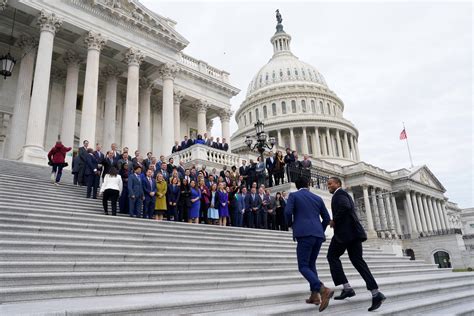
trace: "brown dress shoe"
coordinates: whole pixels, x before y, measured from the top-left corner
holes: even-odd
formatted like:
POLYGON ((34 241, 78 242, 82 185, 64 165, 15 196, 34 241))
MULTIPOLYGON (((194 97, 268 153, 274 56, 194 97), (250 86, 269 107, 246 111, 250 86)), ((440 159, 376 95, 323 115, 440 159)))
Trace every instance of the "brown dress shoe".
POLYGON ((319 292, 313 291, 308 299, 306 299, 306 303, 308 304, 312 304, 319 305, 321 302, 321 297, 319 292))
POLYGON ((323 311, 328 307, 330 299, 331 299, 334 294, 334 290, 324 286, 322 286, 320 290, 321 299, 321 303, 319 307, 319 312, 321 312, 323 311))

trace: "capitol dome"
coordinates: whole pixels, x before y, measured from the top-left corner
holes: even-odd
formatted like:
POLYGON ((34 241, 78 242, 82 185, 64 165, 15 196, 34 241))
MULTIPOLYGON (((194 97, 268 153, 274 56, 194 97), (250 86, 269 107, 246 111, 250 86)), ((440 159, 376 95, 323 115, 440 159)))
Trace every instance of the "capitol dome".
POLYGON ((334 92, 329 89, 323 76, 315 67, 298 59, 290 50, 291 36, 284 31, 281 16, 277 14, 277 22, 276 31, 270 40, 273 47, 273 55, 269 62, 258 71, 249 84, 246 98, 237 111, 235 117, 239 129, 231 136, 231 147, 233 152, 238 153, 249 152, 244 140, 247 135, 251 136, 255 134, 254 125, 257 121, 262 121, 265 125, 265 130, 269 136, 276 138, 278 149, 290 148, 297 151, 300 155, 305 154, 341 165, 352 164, 360 160, 357 141, 358 137, 358 132, 354 125, 343 117, 344 103, 334 92))

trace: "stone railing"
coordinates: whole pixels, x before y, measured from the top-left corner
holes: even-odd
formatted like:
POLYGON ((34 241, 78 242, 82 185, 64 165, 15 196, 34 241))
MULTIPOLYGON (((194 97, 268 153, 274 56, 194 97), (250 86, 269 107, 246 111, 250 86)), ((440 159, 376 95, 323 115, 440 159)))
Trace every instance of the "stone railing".
POLYGON ((194 58, 188 55, 181 53, 180 56, 179 63, 183 66, 187 67, 205 74, 224 82, 229 83, 229 73, 218 69, 209 65, 205 62, 194 58))
POLYGON ((186 167, 191 167, 189 166, 194 165, 200 168, 203 164, 207 167, 215 168, 219 170, 224 166, 231 167, 235 165, 238 168, 241 164, 241 156, 234 154, 221 150, 216 149, 205 145, 197 144, 184 150, 171 154, 168 158, 172 157, 176 165, 182 160, 186 167))

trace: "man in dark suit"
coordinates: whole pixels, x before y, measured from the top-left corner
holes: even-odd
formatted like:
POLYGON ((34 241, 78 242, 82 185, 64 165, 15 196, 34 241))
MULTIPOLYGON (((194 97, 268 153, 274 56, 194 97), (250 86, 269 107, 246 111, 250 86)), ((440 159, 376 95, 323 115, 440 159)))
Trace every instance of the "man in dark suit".
POLYGON ((129 213, 130 217, 141 217, 142 203, 144 199, 144 193, 142 184, 141 173, 141 166, 134 166, 134 172, 129 176, 128 181, 129 206, 129 213))
POLYGON ((244 185, 246 185, 247 189, 249 188, 248 183, 247 185, 248 171, 248 166, 246 166, 246 160, 242 160, 242 166, 239 167, 239 175, 243 177, 244 185))
POLYGON ((145 200, 144 198, 143 214, 143 218, 154 219, 154 212, 156 197, 157 188, 156 186, 156 182, 153 178, 153 170, 146 170, 146 177, 142 181, 143 188, 144 194, 145 200))
POLYGON ((350 261, 364 280, 368 289, 372 294, 372 304, 368 311, 373 311, 379 308, 385 299, 385 296, 378 290, 378 286, 362 256, 362 242, 367 239, 366 234, 356 215, 354 202, 349 194, 341 188, 341 180, 336 177, 330 177, 327 184, 329 192, 333 195, 331 203, 331 208, 333 215, 333 219, 329 225, 334 229, 334 235, 331 241, 328 251, 327 256, 333 281, 336 286, 343 284, 343 289, 340 295, 334 298, 340 300, 350 297, 355 296, 355 292, 351 287, 344 273, 342 265, 339 257, 347 250, 350 261))
POLYGON ((222 147, 221 149, 225 151, 228 151, 229 147, 229 145, 227 143, 225 138, 223 138, 222 141, 222 147))
POLYGON ((114 152, 111 150, 107 152, 107 156, 103 159, 103 167, 102 178, 104 178, 106 174, 109 174, 111 168, 113 167, 117 169, 118 171, 118 161, 115 161, 114 156, 114 152))
POLYGON ((85 173, 85 169, 87 158, 88 153, 87 153, 89 142, 86 140, 83 141, 83 146, 79 148, 78 153, 79 159, 78 170, 79 168, 78 177, 78 181, 79 185, 83 186, 86 185, 85 173))
POLYGON ((294 155, 290 148, 286 148, 286 153, 287 153, 284 159, 286 170, 288 181, 289 182, 295 181, 295 179, 292 179, 292 175, 294 174, 294 171, 296 160, 294 155))
POLYGON ((96 186, 99 187, 100 185, 100 175, 102 175, 104 167, 103 169, 103 167, 105 156, 101 151, 101 146, 98 142, 96 145, 96 149, 93 154, 97 161, 98 165, 98 171, 99 177, 95 177, 96 183, 97 181, 96 186))
POLYGON ((256 188, 252 188, 250 193, 245 197, 246 201, 245 203, 246 207, 247 223, 249 228, 259 228, 257 224, 258 217, 258 213, 262 206, 262 201, 260 197, 256 192, 256 188))
POLYGON ((269 187, 272 187, 273 185, 273 172, 275 165, 275 160, 273 152, 269 151, 268 156, 266 159, 265 164, 268 174, 269 183, 269 187))
POLYGON ((96 179, 100 177, 100 173, 97 160, 96 159, 92 148, 88 148, 86 156, 86 162, 84 174, 86 179, 87 193, 86 198, 90 198, 92 193, 92 198, 95 199, 97 198, 97 194, 98 182, 96 179))
POLYGON ((180 148, 179 143, 178 141, 175 141, 175 145, 172 147, 172 151, 170 152, 174 153, 177 152, 181 150, 181 146, 180 148))
POLYGON ((147 158, 143 160, 143 164, 146 172, 147 169, 148 170, 150 165, 151 165, 153 156, 152 152, 148 152, 147 154, 147 158))
POLYGON ((111 150, 113 153, 113 158, 116 163, 118 163, 118 162, 121 158, 121 156, 117 150, 117 145, 116 143, 112 143, 111 146, 111 150))
POLYGON ((285 215, 288 225, 293 228, 293 237, 297 242, 297 258, 299 271, 310 284, 311 296, 305 301, 309 304, 313 304, 320 305, 319 310, 321 312, 327 307, 334 291, 324 286, 318 277, 315 263, 319 253, 322 244, 325 240, 325 230, 330 221, 330 216, 321 197, 310 192, 308 186, 308 179, 301 177, 294 182, 298 191, 290 194, 285 209, 285 215))
POLYGON ((193 144, 194 146, 194 140, 190 138, 189 138, 186 143, 186 148, 188 148, 192 146, 193 144))
POLYGON ((222 150, 223 149, 222 144, 220 141, 220 139, 221 138, 217 137, 213 147, 216 149, 222 150))

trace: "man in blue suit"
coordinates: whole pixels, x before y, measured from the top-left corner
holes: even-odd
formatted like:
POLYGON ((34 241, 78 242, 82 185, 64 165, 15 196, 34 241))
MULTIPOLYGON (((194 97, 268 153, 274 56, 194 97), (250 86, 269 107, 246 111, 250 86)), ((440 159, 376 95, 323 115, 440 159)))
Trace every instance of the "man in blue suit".
POLYGON ((155 180, 153 178, 153 170, 149 169, 146 172, 146 176, 142 178, 142 182, 144 194, 145 200, 144 198, 143 214, 143 218, 154 219, 154 211, 156 199, 156 195, 157 189, 155 180))
POLYGON ((98 184, 99 182, 95 180, 100 177, 99 173, 100 175, 98 163, 94 155, 92 148, 88 148, 85 160, 84 175, 86 180, 87 190, 87 198, 90 198, 92 193, 92 198, 95 199, 97 198, 97 192, 98 184))
POLYGON ((334 291, 324 286, 320 281, 317 274, 316 265, 316 261, 322 244, 325 240, 325 230, 330 221, 330 216, 326 208, 322 199, 318 196, 310 192, 308 186, 308 179, 300 176, 295 182, 298 191, 290 194, 285 209, 285 216, 289 225, 293 230, 293 237, 297 242, 297 252, 298 268, 300 272, 310 285, 311 294, 305 303, 320 305, 319 310, 320 312, 327 308, 334 291))
POLYGON ((128 181, 129 206, 129 213, 130 217, 141 217, 142 202, 144 199, 144 193, 142 184, 141 173, 141 167, 137 165, 134 168, 134 172, 129 176, 128 181))
POLYGON ((262 201, 260 197, 257 193, 255 187, 253 187, 250 193, 246 195, 245 202, 246 208, 247 224, 249 228, 259 228, 258 225, 258 213, 261 208, 262 204, 262 201))
POLYGON ((331 207, 333 214, 333 219, 330 224, 334 231, 334 235, 331 241, 328 251, 327 256, 333 281, 336 286, 343 284, 343 289, 340 295, 334 298, 340 300, 356 295, 344 273, 340 257, 343 253, 347 250, 350 261, 364 280, 367 288, 372 294, 372 304, 368 311, 373 311, 379 308, 386 298, 378 289, 378 286, 369 268, 363 258, 362 242, 367 239, 366 233, 360 223, 355 210, 354 202, 351 196, 341 188, 341 180, 336 177, 330 177, 327 184, 329 192, 333 195, 331 203, 331 207))

